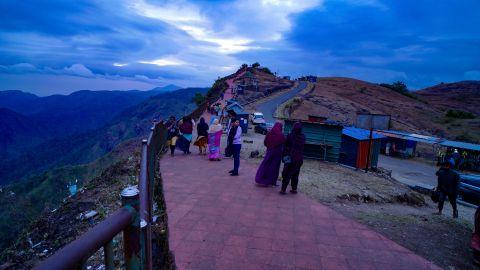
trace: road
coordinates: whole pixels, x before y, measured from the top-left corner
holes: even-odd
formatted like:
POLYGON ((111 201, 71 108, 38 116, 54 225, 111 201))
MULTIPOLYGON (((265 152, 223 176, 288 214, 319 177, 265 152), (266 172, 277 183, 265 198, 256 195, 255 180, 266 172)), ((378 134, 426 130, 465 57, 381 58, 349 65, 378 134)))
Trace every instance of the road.
POLYGON ((437 182, 435 173, 438 169, 434 166, 411 160, 402 159, 381 155, 379 157, 378 166, 392 171, 392 177, 399 181, 408 185, 418 185, 423 187, 432 188, 436 186, 437 182))
POLYGON ((296 87, 290 91, 278 96, 272 98, 256 106, 258 111, 263 112, 264 116, 266 122, 271 122, 271 123, 275 122, 274 114, 278 106, 283 103, 292 98, 307 87, 307 82, 301 81, 300 81, 297 87, 296 87))

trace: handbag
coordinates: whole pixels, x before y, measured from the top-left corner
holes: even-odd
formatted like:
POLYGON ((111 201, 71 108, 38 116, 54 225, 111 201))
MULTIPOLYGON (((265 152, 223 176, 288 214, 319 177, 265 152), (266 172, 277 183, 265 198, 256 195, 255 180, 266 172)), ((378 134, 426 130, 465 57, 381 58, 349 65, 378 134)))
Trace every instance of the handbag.
POLYGON ((225 156, 227 157, 231 157, 233 154, 231 147, 231 146, 229 143, 225 149, 225 156))
POLYGON ((439 201, 439 196, 440 198, 438 190, 435 188, 431 190, 430 196, 432 200, 434 203, 438 203, 439 201))

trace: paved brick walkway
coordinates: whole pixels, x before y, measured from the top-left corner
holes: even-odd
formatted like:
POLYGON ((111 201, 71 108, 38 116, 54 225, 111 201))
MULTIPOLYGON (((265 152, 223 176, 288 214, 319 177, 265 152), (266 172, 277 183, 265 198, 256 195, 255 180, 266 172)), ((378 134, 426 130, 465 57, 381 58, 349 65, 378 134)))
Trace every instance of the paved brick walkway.
POLYGON ((234 162, 229 158, 218 162, 208 161, 205 157, 194 154, 187 156, 179 154, 173 158, 166 156, 161 160, 161 168, 165 186, 165 192, 169 217, 170 243, 179 269, 440 269, 431 263, 362 225, 339 214, 327 207, 308 198, 301 194, 282 196, 278 194, 278 188, 264 188, 253 185, 256 166, 242 159, 239 177, 232 177, 227 174, 234 162))

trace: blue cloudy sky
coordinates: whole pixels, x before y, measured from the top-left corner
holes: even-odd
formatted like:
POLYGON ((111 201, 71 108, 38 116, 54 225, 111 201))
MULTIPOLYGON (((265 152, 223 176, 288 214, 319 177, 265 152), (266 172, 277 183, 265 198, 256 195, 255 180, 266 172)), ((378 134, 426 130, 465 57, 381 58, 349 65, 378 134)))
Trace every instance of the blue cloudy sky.
POLYGON ((70 92, 81 89, 149 89, 171 83, 183 86, 209 86, 217 77, 232 73, 243 63, 259 62, 282 75, 298 76, 308 74, 323 76, 346 76, 377 82, 405 81, 412 90, 443 82, 480 79, 480 0, 295 0, 289 1, 269 0, 221 1, 92 0, 59 1, 29 0, 21 1, 1 0, 0 7, 0 90, 19 89, 42 95, 70 92))

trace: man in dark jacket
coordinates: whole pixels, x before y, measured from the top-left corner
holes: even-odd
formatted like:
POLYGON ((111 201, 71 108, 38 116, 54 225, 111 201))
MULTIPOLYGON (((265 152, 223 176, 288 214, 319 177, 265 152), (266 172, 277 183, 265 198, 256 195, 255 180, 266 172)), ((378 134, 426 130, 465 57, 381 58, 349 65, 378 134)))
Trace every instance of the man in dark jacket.
POLYGON ((449 162, 444 162, 441 167, 436 173, 438 178, 438 182, 437 189, 439 197, 438 208, 439 209, 438 214, 441 216, 445 200, 448 196, 449 201, 452 206, 453 210, 453 217, 456 218, 458 217, 458 213, 457 206, 456 202, 458 189, 460 181, 460 178, 457 172, 452 169, 452 164, 449 162))
POLYGON ((300 169, 303 164, 303 153, 305 142, 305 136, 302 131, 302 126, 300 122, 296 122, 293 126, 291 133, 287 136, 286 141, 284 147, 283 159, 285 164, 282 173, 282 185, 281 189, 280 194, 284 195, 288 186, 291 181, 291 188, 290 192, 294 194, 297 193, 297 189, 299 178, 300 169))

